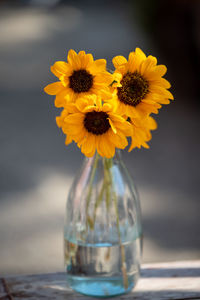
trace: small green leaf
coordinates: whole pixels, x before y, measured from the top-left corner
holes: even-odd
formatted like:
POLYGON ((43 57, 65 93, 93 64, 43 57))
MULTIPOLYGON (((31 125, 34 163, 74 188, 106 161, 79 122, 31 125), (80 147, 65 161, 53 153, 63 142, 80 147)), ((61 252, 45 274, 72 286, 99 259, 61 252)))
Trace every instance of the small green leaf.
POLYGON ((89 215, 87 218, 87 222, 91 230, 94 230, 94 223, 91 217, 89 215))

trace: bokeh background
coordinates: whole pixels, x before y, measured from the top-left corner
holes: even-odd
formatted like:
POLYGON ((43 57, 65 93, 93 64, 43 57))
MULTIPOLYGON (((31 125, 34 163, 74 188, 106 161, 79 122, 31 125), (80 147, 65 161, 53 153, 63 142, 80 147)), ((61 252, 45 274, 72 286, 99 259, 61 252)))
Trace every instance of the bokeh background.
POLYGON ((0 1, 0 94, 1 98, 0 125, 1 154, 0 159, 0 274, 45 272, 63 270, 62 235, 64 211, 68 189, 83 160, 83 156, 75 145, 71 145, 66 148, 64 144, 64 137, 55 124, 55 117, 60 111, 54 108, 53 98, 43 93, 43 86, 56 80, 48 68, 57 60, 66 60, 68 49, 85 50, 93 54, 95 58, 108 58, 108 67, 112 68, 111 60, 113 56, 120 55, 126 56, 138 46, 147 54, 151 54, 157 57, 160 64, 166 64, 168 68, 167 78, 172 84, 172 91, 175 97, 175 101, 164 107, 156 117, 159 126, 150 143, 150 150, 136 150, 129 153, 124 150, 123 157, 137 185, 140 195, 143 214, 144 234, 144 249, 143 262, 150 262, 200 259, 200 181, 199 103, 200 89, 199 81, 200 59, 200 1, 188 0, 103 0, 99 1, 81 0, 71 1, 47 0, 0 1))

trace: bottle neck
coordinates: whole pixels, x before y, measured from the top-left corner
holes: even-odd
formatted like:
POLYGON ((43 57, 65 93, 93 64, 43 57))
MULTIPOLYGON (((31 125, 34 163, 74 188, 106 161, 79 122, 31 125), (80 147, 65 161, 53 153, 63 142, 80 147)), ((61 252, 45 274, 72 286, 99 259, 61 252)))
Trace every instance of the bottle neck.
POLYGON ((121 160, 121 149, 116 149, 114 157, 110 158, 106 158, 101 156, 96 152, 94 156, 92 157, 87 158, 87 161, 89 165, 93 164, 98 160, 100 162, 102 162, 106 160, 107 161, 111 161, 116 162, 121 160))

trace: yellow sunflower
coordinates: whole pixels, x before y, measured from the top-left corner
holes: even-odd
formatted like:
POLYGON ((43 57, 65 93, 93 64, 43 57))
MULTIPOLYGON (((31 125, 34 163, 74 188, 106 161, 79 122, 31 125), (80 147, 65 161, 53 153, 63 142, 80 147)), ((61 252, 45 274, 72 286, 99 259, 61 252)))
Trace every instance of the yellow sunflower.
POLYGON ((130 122, 132 125, 132 134, 131 136, 132 140, 131 145, 129 149, 129 153, 133 148, 141 148, 142 145, 145 148, 149 148, 149 145, 146 143, 151 140, 152 136, 150 131, 153 130, 155 130, 157 128, 157 124, 155 120, 150 116, 146 116, 148 117, 142 119, 138 118, 132 118, 131 117, 130 122))
POLYGON ((122 149, 123 149, 128 145, 127 136, 130 136, 132 132, 132 127, 130 123, 126 121, 126 119, 119 115, 115 113, 113 107, 110 103, 106 103, 102 104, 101 98, 94 95, 93 96, 87 97, 77 100, 76 104, 72 103, 67 105, 67 107, 69 114, 64 118, 64 122, 62 124, 62 129, 64 133, 68 136, 68 139, 74 140, 83 153, 88 157, 93 156, 96 150, 103 157, 110 158, 114 156, 116 147, 122 149))
POLYGON ((113 58, 113 63, 115 67, 114 78, 114 82, 112 86, 114 90, 114 97, 117 104, 117 109, 128 116, 137 117, 143 117, 152 113, 158 113, 158 109, 162 106, 159 104, 168 104, 170 99, 174 99, 172 94, 167 90, 170 88, 170 84, 167 80, 163 78, 167 70, 166 66, 162 65, 157 65, 157 59, 151 55, 147 57, 140 48, 136 48, 135 52, 130 52, 128 61, 122 56, 117 56, 113 58))
POLYGON ((112 75, 106 71, 106 59, 99 59, 94 61, 92 54, 86 54, 85 51, 81 51, 77 54, 73 49, 68 52, 67 62, 61 61, 57 61, 51 68, 51 72, 60 80, 56 82, 48 85, 44 89, 45 93, 52 95, 56 95, 55 104, 56 107, 65 107, 68 101, 75 102, 79 98, 85 95, 95 94, 100 95, 103 99, 110 96, 110 92, 108 87, 111 83, 113 79, 112 75))

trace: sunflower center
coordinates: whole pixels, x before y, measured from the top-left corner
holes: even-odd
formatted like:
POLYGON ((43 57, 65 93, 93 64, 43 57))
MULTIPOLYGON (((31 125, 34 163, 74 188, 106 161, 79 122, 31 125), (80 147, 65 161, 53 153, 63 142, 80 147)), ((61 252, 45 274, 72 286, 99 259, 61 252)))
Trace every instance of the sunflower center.
POLYGON ((84 121, 84 126, 88 132, 90 132, 96 135, 100 135, 105 133, 109 130, 110 126, 108 118, 109 118, 108 114, 104 112, 99 112, 94 111, 86 113, 84 121))
POLYGON ((120 101, 126 104, 133 106, 137 106, 149 91, 149 85, 147 80, 142 77, 144 76, 140 75, 137 71, 133 73, 129 72, 128 72, 124 75, 120 83, 121 83, 122 87, 118 87, 117 90, 118 88, 117 94, 120 101))
POLYGON ((69 86, 75 93, 88 92, 92 86, 93 84, 93 77, 89 72, 84 69, 79 69, 81 70, 74 71, 72 75, 69 78, 69 86))

